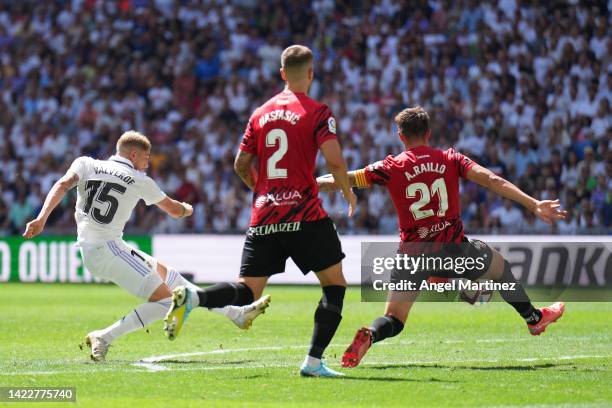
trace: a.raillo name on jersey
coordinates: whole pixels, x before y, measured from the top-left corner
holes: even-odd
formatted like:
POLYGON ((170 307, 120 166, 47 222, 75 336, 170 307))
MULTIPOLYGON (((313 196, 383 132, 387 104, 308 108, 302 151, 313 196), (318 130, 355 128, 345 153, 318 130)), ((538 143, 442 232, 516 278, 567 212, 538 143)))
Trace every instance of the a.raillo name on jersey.
POLYGON ((134 183, 135 183, 135 181, 133 177, 124 172, 112 169, 106 168, 102 166, 96 165, 95 167, 94 165, 94 170, 95 174, 105 174, 117 177, 127 184, 130 185, 134 183))
POLYGON ((410 181, 419 174, 427 172, 436 172, 442 174, 444 174, 446 167, 444 164, 435 163, 431 162, 426 162, 428 163, 423 163, 417 166, 413 166, 413 173, 406 172, 404 173, 409 182, 410 181))
POLYGON ((263 127, 266 123, 278 120, 283 120, 288 122, 292 124, 292 125, 296 125, 300 118, 300 115, 288 110, 281 109, 277 109, 267 113, 259 118, 259 126, 263 127))

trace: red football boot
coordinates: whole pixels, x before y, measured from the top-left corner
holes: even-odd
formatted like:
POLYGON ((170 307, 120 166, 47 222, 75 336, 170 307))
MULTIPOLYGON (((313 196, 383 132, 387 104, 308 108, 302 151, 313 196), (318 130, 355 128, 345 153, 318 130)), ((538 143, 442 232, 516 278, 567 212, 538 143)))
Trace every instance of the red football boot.
POLYGON ((550 324, 555 322, 563 315, 565 308, 565 304, 562 302, 557 302, 548 307, 544 307, 540 309, 542 316, 539 322, 533 325, 528 324, 528 328, 531 334, 535 336, 540 334, 545 331, 546 327, 550 324))
POLYGON ((357 332, 350 346, 346 350, 342 357, 341 366, 345 368, 352 368, 357 366, 372 344, 372 335, 370 329, 362 326, 357 332))

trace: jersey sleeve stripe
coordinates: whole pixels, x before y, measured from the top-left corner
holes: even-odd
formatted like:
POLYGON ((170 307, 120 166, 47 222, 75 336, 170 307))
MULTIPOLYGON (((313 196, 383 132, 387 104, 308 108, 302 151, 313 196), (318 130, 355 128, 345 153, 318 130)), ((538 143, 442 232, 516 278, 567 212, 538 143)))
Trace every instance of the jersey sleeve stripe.
POLYGON ((379 169, 374 168, 373 167, 372 172, 381 178, 386 182, 388 182, 390 178, 390 176, 379 169))

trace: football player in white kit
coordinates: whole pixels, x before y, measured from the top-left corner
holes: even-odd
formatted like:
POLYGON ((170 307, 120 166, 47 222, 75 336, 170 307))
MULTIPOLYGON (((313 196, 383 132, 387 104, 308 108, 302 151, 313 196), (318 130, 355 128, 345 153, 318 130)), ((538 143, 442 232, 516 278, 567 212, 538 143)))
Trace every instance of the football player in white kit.
MULTIPOLYGON (((91 350, 91 358, 95 361, 104 361, 109 345, 118 337, 142 328, 164 317, 172 302, 172 290, 178 286, 186 286, 198 289, 173 269, 168 267, 149 255, 130 246, 122 240, 124 227, 139 200, 143 199, 148 206, 154 204, 173 218, 191 217, 193 209, 190 204, 177 201, 167 196, 153 180, 145 174, 150 158, 151 143, 146 136, 134 131, 127 131, 117 141, 117 152, 107 160, 98 160, 88 157, 78 157, 63 177, 53 185, 37 218, 28 223, 23 236, 29 239, 41 233, 50 214, 71 188, 77 185, 77 199, 75 215, 78 234, 78 241, 84 264, 94 276, 113 282, 137 297, 147 301, 107 328, 90 332, 85 339, 85 343, 91 350)), ((252 322, 269 304, 270 296, 265 296, 249 305, 243 306, 231 306, 209 310, 225 315, 243 330, 249 328, 252 322)))

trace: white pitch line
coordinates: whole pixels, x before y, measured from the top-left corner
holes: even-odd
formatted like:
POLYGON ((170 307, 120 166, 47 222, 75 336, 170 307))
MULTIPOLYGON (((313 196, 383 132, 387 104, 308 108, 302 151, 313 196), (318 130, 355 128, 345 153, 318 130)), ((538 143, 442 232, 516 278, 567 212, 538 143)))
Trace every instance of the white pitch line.
MULTIPOLYGON (((373 361, 360 364, 364 366, 414 365, 421 364, 431 364, 433 369, 435 364, 453 364, 476 363, 497 363, 530 362, 563 360, 611 358, 612 355, 567 355, 563 356, 536 358, 502 359, 475 359, 453 360, 413 360, 391 361, 373 361)), ((200 367, 175 367, 158 366, 165 368, 162 370, 150 370, 146 363, 142 364, 134 363, 132 365, 146 370, 134 370, 129 372, 137 371, 153 373, 163 371, 203 371, 226 370, 261 369, 295 367, 295 364, 269 364, 251 365, 244 367, 223 365, 200 367)), ((103 371, 117 371, 113 368, 105 367, 101 367, 95 370, 34 371, 24 372, 2 372, 0 375, 45 375, 72 374, 76 373, 80 374, 95 373, 103 371)))
MULTIPOLYGON (((158 363, 175 358, 209 355, 214 355, 238 352, 284 350, 297 349, 305 349, 310 346, 267 346, 247 348, 223 349, 195 352, 189 352, 165 355, 147 357, 130 365, 150 372, 171 371, 214 370, 233 369, 241 369, 245 367, 214 366, 190 368, 172 368, 158 363)), ((595 355, 591 356, 583 355, 572 356, 568 356, 506 360, 484 360, 480 359, 468 360, 436 360, 362 363, 365 365, 424 364, 449 363, 474 363, 481 362, 486 363, 509 362, 515 361, 520 362, 547 361, 558 359, 601 358, 610 358, 612 355, 595 355)), ((81 373, 111 371, 117 371, 116 368, 98 365, 91 365, 97 369, 89 370, 73 370, 57 371, 53 370, 35 371, 22 371, 0 372, 0 376, 11 375, 52 375, 66 373, 81 373)), ((509 339, 501 338, 481 339, 469 342, 484 343, 531 341, 531 337, 509 339)), ((377 347, 388 346, 412 345, 421 341, 417 340, 393 341, 377 344, 377 347)), ((277 368, 291 366, 287 365, 269 365, 251 366, 246 368, 277 368)), ((570 340, 593 339, 589 337, 571 337, 559 337, 557 340, 570 340)), ((455 344, 468 342, 468 340, 451 340, 443 340, 442 344, 455 344)), ((330 348, 344 346, 331 344, 330 348)), ((77 362, 77 360, 69 360, 77 362)))
POLYGON ((210 355, 223 354, 237 352, 262 351, 268 351, 292 349, 307 348, 310 346, 265 346, 263 347, 244 348, 228 349, 219 349, 210 351, 192 352, 180 353, 167 355, 153 356, 141 359, 141 362, 146 363, 153 363, 176 358, 206 355, 210 355))
MULTIPOLYGON (((505 359, 475 359, 453 360, 407 360, 386 362, 376 361, 362 363, 362 366, 408 365, 423 364, 452 364, 475 363, 497 363, 530 362, 562 360, 611 358, 612 355, 564 355, 564 356, 533 358, 505 359)), ((243 366, 233 366, 223 365, 200 367, 180 367, 176 368, 163 366, 165 370, 150 370, 145 364, 153 364, 147 363, 141 364, 135 363, 131 365, 146 370, 142 370, 120 371, 132 372, 137 371, 150 373, 164 371, 203 371, 226 370, 261 369, 294 367, 296 365, 287 363, 283 364, 266 364, 243 366)), ((0 376, 7 375, 45 375, 72 374, 76 373, 80 374, 95 373, 103 371, 118 371, 114 368, 106 367, 100 367, 95 370, 32 371, 24 372, 15 371, 11 372, 1 372, 0 376)), ((232 352, 245 349, 229 349, 225 352, 232 352)), ((299 346, 299 348, 305 348, 308 346, 299 346)), ((298 348, 298 346, 293 346, 293 348, 298 348)))
POLYGON ((130 365, 137 367, 142 367, 148 370, 153 372, 166 371, 170 370, 170 368, 165 366, 160 365, 148 362, 137 362, 130 365))
MULTIPOLYGON (((223 354, 237 352, 264 351, 270 351, 308 348, 310 346, 302 345, 304 346, 295 345, 293 346, 267 346, 247 348, 225 349, 219 349, 210 351, 190 352, 156 356, 147 357, 140 360, 140 362, 149 363, 155 363, 170 359, 195 356, 223 354)), ((520 342, 533 341, 533 337, 526 337, 524 338, 516 338, 512 339, 506 338, 497 338, 470 340, 462 340, 464 339, 453 340, 453 339, 439 341, 444 344, 459 344, 468 342, 473 343, 499 343, 520 342)), ((416 340, 401 341, 390 341, 377 344, 377 347, 386 346, 412 345, 420 342, 416 340)), ((592 337, 557 337, 556 341, 567 340, 583 340, 592 339, 592 337)), ((331 344, 328 348, 339 347, 344 347, 341 345, 331 344)))
MULTIPOLYGON (((299 349, 308 348, 308 346, 270 346, 266 347, 243 348, 231 349, 222 349, 209 351, 182 353, 168 355, 152 356, 143 359, 139 362, 131 365, 144 368, 152 372, 171 370, 171 368, 155 363, 163 363, 164 360, 170 360, 183 357, 187 357, 222 354, 241 352, 268 350, 278 350, 299 349)), ((406 361, 400 363, 402 364, 423 364, 450 363, 465 363, 484 362, 488 363, 509 362, 515 361, 522 362, 548 361, 558 359, 564 360, 568 359, 593 358, 604 358, 612 356, 573 355, 572 355, 567 356, 536 358, 529 358, 508 360, 490 359, 488 360, 478 359, 447 361, 434 360, 416 361, 406 361)), ((380 364, 400 364, 399 362, 391 363, 380 363, 374 362, 373 365, 380 364)), ((393 345, 393 343, 382 343, 379 345, 393 345)), ((452 341, 453 342, 462 342, 462 340, 452 341)), ((231 367, 241 369, 244 367, 231 367)), ((499 339, 487 339, 490 341, 499 339)))

